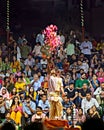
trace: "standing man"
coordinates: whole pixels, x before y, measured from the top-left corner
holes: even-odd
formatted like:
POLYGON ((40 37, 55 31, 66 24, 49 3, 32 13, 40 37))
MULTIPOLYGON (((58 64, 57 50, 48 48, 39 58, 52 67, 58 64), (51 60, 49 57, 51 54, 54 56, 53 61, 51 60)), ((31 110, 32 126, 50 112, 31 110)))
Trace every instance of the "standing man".
POLYGON ((53 119, 61 119, 62 118, 63 110, 62 104, 60 100, 61 99, 60 94, 60 92, 61 90, 63 95, 64 93, 62 79, 60 76, 60 73, 55 71, 56 70, 52 70, 50 75, 49 84, 48 83, 49 87, 48 86, 49 90, 49 94, 50 108, 49 113, 50 117, 48 118, 53 119))
POLYGON ((71 57, 74 53, 75 55, 75 45, 74 45, 72 40, 69 40, 67 44, 66 51, 67 57, 70 62, 71 59, 71 57))
POLYGON ((44 34, 42 33, 43 29, 38 35, 37 33, 36 39, 36 43, 41 43, 42 46, 44 43, 44 34))

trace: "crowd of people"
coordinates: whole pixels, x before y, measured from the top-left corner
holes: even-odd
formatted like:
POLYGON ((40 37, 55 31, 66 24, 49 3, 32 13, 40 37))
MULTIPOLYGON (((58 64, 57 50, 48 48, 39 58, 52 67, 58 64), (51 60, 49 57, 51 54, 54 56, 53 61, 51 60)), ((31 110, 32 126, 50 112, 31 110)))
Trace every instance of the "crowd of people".
POLYGON ((1 43, 0 48, 0 119, 1 125, 6 122, 10 122, 18 126, 23 127, 27 124, 31 122, 43 121, 46 119, 53 119, 68 120, 69 125, 81 125, 86 119, 95 118, 99 118, 104 119, 104 43, 102 42, 101 44, 94 40, 90 40, 87 35, 82 43, 78 35, 75 31, 71 31, 69 35, 67 33, 67 36, 59 32, 60 39, 63 45, 58 46, 55 51, 53 51, 49 57, 43 56, 41 51, 44 44, 44 36, 41 32, 29 42, 25 35, 20 36, 17 41, 12 36, 14 35, 10 35, 8 43, 1 43))

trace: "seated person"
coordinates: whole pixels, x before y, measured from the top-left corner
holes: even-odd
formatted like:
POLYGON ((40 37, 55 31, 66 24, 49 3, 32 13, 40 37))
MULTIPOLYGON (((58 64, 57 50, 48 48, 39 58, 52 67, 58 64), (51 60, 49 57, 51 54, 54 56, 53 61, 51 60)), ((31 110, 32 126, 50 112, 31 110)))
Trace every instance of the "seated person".
POLYGON ((31 121, 32 122, 39 122, 44 120, 46 116, 45 115, 42 110, 42 108, 38 106, 36 110, 36 113, 32 116, 31 121))
POLYGON ((3 97, 3 99, 9 99, 9 93, 7 89, 5 88, 7 87, 2 87, 0 90, 0 95, 4 96, 3 97))
POLYGON ((17 125, 21 126, 21 122, 22 112, 22 105, 19 100, 19 97, 15 96, 17 97, 14 97, 11 107, 11 111, 10 109, 11 115, 11 119, 14 120, 17 125))
POLYGON ((75 125, 82 125, 83 123, 84 121, 85 123, 86 117, 84 113, 83 115, 83 110, 84 109, 80 108, 79 107, 78 112, 75 117, 76 121, 75 119, 75 125))
POLYGON ((5 100, 3 100, 3 97, 4 96, 0 95, 0 118, 3 119, 5 118, 5 114, 7 110, 8 112, 9 106, 8 102, 5 102, 5 100))
POLYGON ((71 101, 70 100, 67 96, 68 95, 64 96, 62 103, 64 112, 68 107, 71 107, 74 103, 71 101))
POLYGON ((74 83, 70 83, 68 87, 68 88, 65 89, 65 92, 67 96, 70 100, 71 101, 74 103, 75 103, 76 107, 78 104, 78 93, 74 86, 74 83))
POLYGON ((39 100, 38 106, 41 107, 44 113, 47 113, 49 111, 49 107, 51 106, 49 105, 49 101, 47 100, 47 96, 44 94, 41 96, 41 100, 39 100), (47 108, 47 109, 46 108, 47 108), (47 110, 47 111, 46 110, 47 110))
POLYGON ((10 115, 11 117, 10 112, 8 112, 5 114, 5 118, 1 125, 5 125, 4 124, 9 122, 10 123, 16 125, 15 121, 11 119, 10 115))
POLYGON ((87 110, 87 113, 86 118, 88 119, 93 118, 98 119, 96 118, 100 118, 100 116, 97 110, 95 105, 93 106, 87 110))
POLYGON ((90 87, 89 89, 86 83, 84 83, 82 87, 79 91, 79 97, 82 99, 86 97, 86 93, 91 93, 90 87))
POLYGON ((72 121, 73 115, 72 108, 70 107, 68 107, 64 113, 63 118, 64 120, 68 120, 68 124, 71 125, 72 125, 72 121))
POLYGON ((104 83, 103 81, 100 85, 100 87, 99 87, 95 90, 94 95, 95 96, 97 101, 98 101, 99 104, 104 104, 104 83))
POLYGON ((35 101, 34 103, 28 95, 27 97, 26 95, 25 100, 23 103, 23 114, 21 122, 22 122, 22 126, 24 127, 27 122, 27 124, 30 123, 32 115, 34 114, 36 110, 36 106, 35 101))
POLYGON ((85 82, 82 86, 82 87, 79 91, 79 104, 81 105, 82 98, 83 100, 86 96, 86 93, 91 93, 90 87, 89 89, 88 86, 85 82))
POLYGON ((17 91, 17 93, 21 93, 19 92, 24 91, 26 90, 26 85, 24 81, 23 82, 22 77, 17 77, 17 82, 15 83, 15 87, 17 91))

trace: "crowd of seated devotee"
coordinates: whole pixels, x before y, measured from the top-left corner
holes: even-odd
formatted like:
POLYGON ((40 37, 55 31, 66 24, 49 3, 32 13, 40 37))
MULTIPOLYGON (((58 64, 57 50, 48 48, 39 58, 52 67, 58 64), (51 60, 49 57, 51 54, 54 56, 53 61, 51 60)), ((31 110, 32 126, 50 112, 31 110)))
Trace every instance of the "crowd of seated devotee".
POLYGON ((43 34, 39 33, 35 38, 29 41, 28 40, 25 35, 20 36, 16 41, 13 37, 13 35, 10 36, 8 43, 1 43, 0 46, 0 122, 2 126, 6 122, 10 122, 15 125, 24 128, 26 124, 28 124, 31 122, 42 122, 49 118, 50 103, 48 99, 48 91, 49 87, 48 83, 50 70, 55 69, 60 71, 60 77, 62 78, 62 82, 64 90, 64 96, 60 91, 60 95, 63 108, 63 114, 61 118, 63 120, 67 120, 69 125, 80 125, 88 119, 93 118, 99 118, 104 119, 104 42, 98 43, 94 40, 92 40, 87 35, 82 43, 78 35, 75 31, 71 31, 71 33, 66 35, 59 33, 62 44, 52 53, 49 59, 42 56, 41 50, 44 44, 44 38, 43 34))

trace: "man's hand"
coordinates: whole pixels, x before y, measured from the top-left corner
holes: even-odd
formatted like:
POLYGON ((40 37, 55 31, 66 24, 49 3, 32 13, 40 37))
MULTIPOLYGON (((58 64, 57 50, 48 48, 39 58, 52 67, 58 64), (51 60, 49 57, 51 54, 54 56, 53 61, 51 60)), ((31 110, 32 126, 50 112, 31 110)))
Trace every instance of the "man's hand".
POLYGON ((27 119, 29 117, 27 113, 24 113, 24 115, 27 119))
POLYGON ((73 98, 70 98, 70 101, 73 101, 73 98))
POLYGON ((27 103, 27 107, 30 107, 30 103, 27 103))

